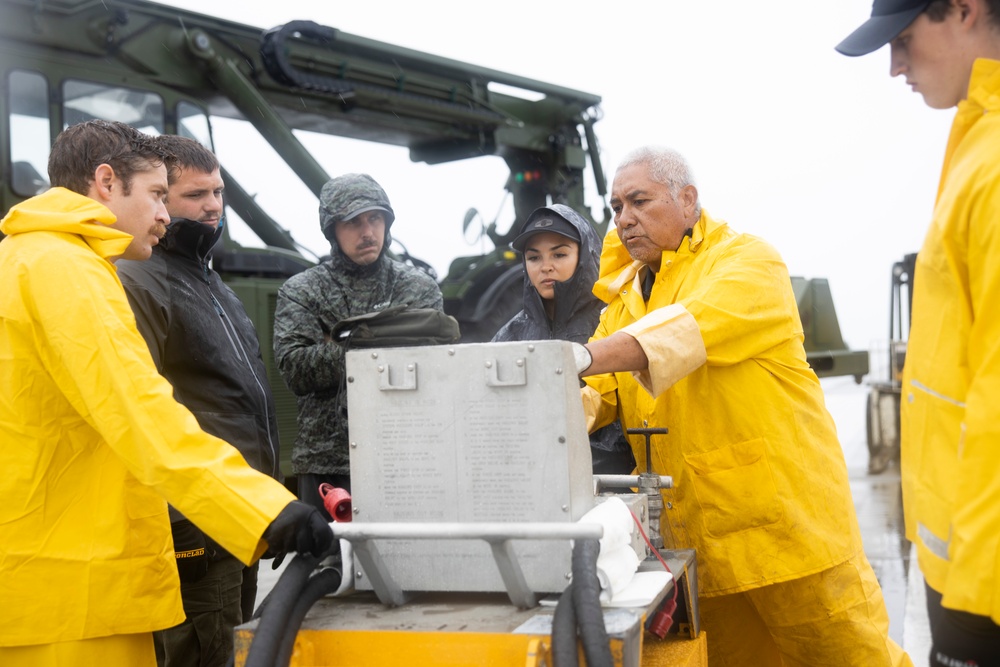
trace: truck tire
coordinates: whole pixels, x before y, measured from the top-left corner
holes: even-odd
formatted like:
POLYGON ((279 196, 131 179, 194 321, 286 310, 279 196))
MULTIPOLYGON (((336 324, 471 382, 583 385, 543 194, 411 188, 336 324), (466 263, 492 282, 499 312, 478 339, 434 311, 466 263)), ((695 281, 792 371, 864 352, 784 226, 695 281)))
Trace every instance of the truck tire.
POLYGON ((485 315, 477 321, 466 321, 460 322, 461 336, 461 343, 489 342, 500 328, 523 308, 523 284, 518 281, 509 285, 497 295, 496 301, 485 315))

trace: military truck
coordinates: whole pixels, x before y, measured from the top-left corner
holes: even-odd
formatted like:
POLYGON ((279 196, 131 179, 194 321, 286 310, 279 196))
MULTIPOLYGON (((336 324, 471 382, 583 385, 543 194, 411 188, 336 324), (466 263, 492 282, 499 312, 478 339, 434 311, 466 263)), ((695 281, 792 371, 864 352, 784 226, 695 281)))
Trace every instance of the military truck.
MULTIPOLYGON (((513 219, 508 226, 492 222, 476 227, 479 216, 470 209, 463 231, 479 229, 494 249, 454 259, 440 283, 447 311, 459 321, 465 342, 485 341, 520 307, 522 277, 519 261, 508 245, 525 217, 538 206, 561 202, 580 212, 603 234, 611 217, 605 202, 606 186, 594 126, 600 117, 600 96, 360 37, 308 21, 295 21, 267 30, 141 0, 0 0, 0 211, 47 188, 46 165, 50 143, 66 126, 95 117, 123 121, 149 133, 176 133, 213 147, 213 124, 231 119, 251 125, 316 196, 329 176, 294 132, 306 131, 404 147, 413 162, 434 165, 488 156, 500 156, 509 171, 505 186, 513 205, 513 219), (585 179, 594 184, 599 215, 595 217, 585 199, 585 179)), ((272 324, 277 289, 289 276, 313 264, 292 236, 293 226, 276 222, 226 169, 228 155, 220 154, 228 207, 253 230, 265 247, 244 247, 227 234, 213 259, 215 268, 243 300, 257 327, 277 405, 285 472, 296 431, 296 401, 277 374, 272 355, 272 324)), ((867 352, 849 351, 843 343, 825 280, 796 282, 804 324, 812 362, 820 375, 864 375, 868 368, 867 352)), ((405 258, 427 268, 418 258, 405 258)))

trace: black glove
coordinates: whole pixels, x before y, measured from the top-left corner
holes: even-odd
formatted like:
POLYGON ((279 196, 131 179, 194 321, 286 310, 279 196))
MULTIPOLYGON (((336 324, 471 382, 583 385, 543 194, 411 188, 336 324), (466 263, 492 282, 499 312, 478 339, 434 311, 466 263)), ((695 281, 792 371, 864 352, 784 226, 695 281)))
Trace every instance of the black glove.
POLYGON ((317 509, 300 501, 292 501, 285 507, 263 533, 263 538, 269 546, 265 556, 275 557, 271 568, 276 570, 288 552, 309 553, 316 557, 322 556, 328 551, 333 541, 333 534, 331 528, 317 509))
POLYGON ((207 574, 209 563, 207 544, 204 533, 186 518, 171 524, 174 545, 175 557, 179 575, 182 583, 193 583, 199 581, 207 574))

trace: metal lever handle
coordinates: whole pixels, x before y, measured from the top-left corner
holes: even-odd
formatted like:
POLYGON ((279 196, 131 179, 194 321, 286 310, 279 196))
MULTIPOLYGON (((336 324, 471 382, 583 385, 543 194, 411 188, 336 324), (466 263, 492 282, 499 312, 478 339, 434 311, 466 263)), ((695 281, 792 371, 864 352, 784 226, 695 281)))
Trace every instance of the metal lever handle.
POLYGON ((645 438, 647 473, 652 473, 651 462, 651 437, 654 435, 663 435, 668 434, 668 428, 636 428, 627 430, 628 435, 643 435, 645 438))

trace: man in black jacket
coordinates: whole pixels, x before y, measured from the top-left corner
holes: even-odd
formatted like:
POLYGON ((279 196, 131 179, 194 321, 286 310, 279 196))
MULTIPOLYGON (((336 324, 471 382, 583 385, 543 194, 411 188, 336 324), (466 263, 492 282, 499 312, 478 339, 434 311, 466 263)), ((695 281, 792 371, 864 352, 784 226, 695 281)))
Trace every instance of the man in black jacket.
MULTIPOLYGON (((234 445, 253 468, 280 479, 274 400, 270 391, 255 329, 239 299, 209 266, 209 255, 222 233, 223 183, 217 158, 197 141, 175 136, 160 137, 177 159, 171 170, 166 206, 172 222, 147 262, 119 261, 117 266, 140 330, 148 345, 158 370, 173 385, 175 398, 194 413, 202 429, 234 445)), ((172 527, 186 619, 182 624, 156 634, 158 658, 162 666, 223 666, 232 650, 233 628, 252 614, 257 585, 257 565, 247 568, 215 543, 172 507, 172 527)))

